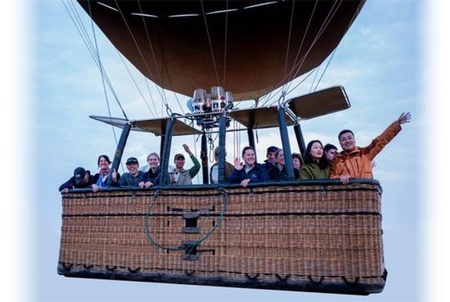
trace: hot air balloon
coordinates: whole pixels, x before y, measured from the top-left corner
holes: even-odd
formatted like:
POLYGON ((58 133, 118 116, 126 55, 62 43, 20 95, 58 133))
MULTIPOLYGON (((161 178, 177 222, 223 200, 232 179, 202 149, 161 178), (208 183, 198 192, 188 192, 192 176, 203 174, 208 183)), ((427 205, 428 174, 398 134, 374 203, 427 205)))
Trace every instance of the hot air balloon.
POLYGON ((95 193, 90 189, 74 189, 62 195, 63 210, 58 274, 68 277, 94 278, 139 281, 367 295, 382 292, 388 274, 384 266, 382 241, 381 184, 375 179, 356 179, 344 186, 337 180, 300 181, 294 178, 292 163, 287 161, 288 180, 280 182, 249 183, 248 187, 226 183, 225 170, 226 136, 241 131, 230 125, 236 123, 248 133, 248 145, 255 146, 254 129, 279 128, 285 155, 291 153, 287 127, 293 127, 299 148, 303 152, 305 148, 299 121, 347 109, 350 103, 344 87, 336 86, 286 100, 281 98, 277 106, 258 106, 258 99, 319 66, 335 49, 363 7, 365 1, 98 1, 78 0, 80 5, 116 48, 144 75, 162 88, 187 96, 189 112, 185 114, 172 113, 167 117, 137 120, 97 116, 91 118, 121 128, 122 132, 111 169, 118 168, 130 131, 151 132, 160 138, 161 171, 168 171, 172 137, 188 135, 200 136, 202 141, 203 184, 174 186, 163 179, 160 185, 147 190, 128 188, 108 188, 95 193), (205 161, 208 135, 218 135, 219 149, 219 183, 210 184, 205 161), (236 100, 254 100, 256 106, 243 109, 233 108, 236 100))

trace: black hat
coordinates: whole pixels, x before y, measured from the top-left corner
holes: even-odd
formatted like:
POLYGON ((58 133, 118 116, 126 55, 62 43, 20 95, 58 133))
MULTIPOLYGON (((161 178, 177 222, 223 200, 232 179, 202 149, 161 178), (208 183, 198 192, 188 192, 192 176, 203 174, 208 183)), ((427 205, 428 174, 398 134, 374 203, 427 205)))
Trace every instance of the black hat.
POLYGON ((77 185, 82 183, 84 179, 85 173, 86 173, 84 168, 80 167, 79 167, 74 170, 75 185, 76 183, 77 185))
POLYGON ((267 148, 267 153, 272 152, 276 152, 280 149, 279 148, 275 146, 271 146, 267 148))
POLYGON ((137 159, 138 158, 132 157, 131 157, 127 159, 126 164, 126 165, 133 164, 139 164, 139 163, 137 159))

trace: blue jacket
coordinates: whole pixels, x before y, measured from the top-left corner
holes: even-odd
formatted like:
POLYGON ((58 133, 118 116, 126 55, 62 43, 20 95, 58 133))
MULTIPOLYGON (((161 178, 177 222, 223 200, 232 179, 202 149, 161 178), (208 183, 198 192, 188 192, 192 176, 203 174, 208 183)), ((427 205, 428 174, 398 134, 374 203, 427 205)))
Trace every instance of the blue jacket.
MULTIPOLYGON (((110 175, 107 175, 104 180, 102 174, 96 173, 93 178, 92 180, 92 184, 95 184, 102 188, 107 188, 108 186, 108 179, 110 175)), ((116 183, 112 182, 111 185, 112 186, 117 186, 117 182, 119 181, 121 176, 120 173, 117 173, 117 179, 116 183)))
POLYGON ((255 165, 252 169, 247 172, 245 172, 245 164, 242 169, 238 170, 235 168, 231 174, 229 178, 229 182, 232 183, 240 183, 245 179, 251 179, 250 183, 251 182, 262 182, 269 181, 269 177, 268 172, 264 164, 256 164, 255 165))

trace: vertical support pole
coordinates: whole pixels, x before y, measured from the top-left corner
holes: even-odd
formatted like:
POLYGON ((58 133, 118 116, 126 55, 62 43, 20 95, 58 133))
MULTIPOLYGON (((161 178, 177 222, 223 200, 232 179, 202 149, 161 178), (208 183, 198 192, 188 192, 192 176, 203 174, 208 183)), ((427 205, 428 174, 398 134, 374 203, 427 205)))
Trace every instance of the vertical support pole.
POLYGON ((218 169, 218 180, 219 184, 225 183, 226 181, 225 177, 226 163, 226 125, 227 117, 225 112, 220 116, 219 125, 219 148, 218 169))
POLYGON ((161 186, 164 186, 169 184, 170 177, 168 177, 168 169, 169 159, 172 141, 173 128, 176 121, 176 120, 173 113, 168 120, 168 122, 166 126, 166 130, 164 140, 163 150, 161 156, 161 170, 162 176, 160 182, 161 186))
POLYGON ((288 179, 294 179, 293 163, 291 159, 291 152, 289 139, 285 117, 285 111, 283 107, 279 106, 277 110, 277 115, 279 124, 280 134, 281 139, 284 153, 285 157, 285 165, 288 179), (287 159, 286 156, 290 156, 287 159))
POLYGON ((248 128, 247 131, 247 133, 249 145, 250 146, 256 150, 255 140, 253 128, 248 128))
MULTIPOLYGON (((132 126, 130 122, 129 122, 124 125, 117 147, 114 156, 113 162, 111 167, 110 174, 114 171, 118 172, 118 169, 123 153, 127 140, 128 137, 131 130, 132 126)), ((108 176, 107 183, 108 186, 112 184, 112 177, 108 176)))
POLYGON ((207 184, 209 183, 208 166, 208 160, 207 143, 207 139, 206 134, 204 131, 201 138, 201 158, 202 168, 203 184, 207 184))
POLYGON ((306 149, 306 145, 304 139, 299 122, 294 125, 294 130, 297 141, 299 148, 301 156, 303 157, 304 154, 306 149))
POLYGON ((165 134, 161 135, 160 141, 160 145, 159 152, 160 160, 162 157, 162 155, 164 150, 163 146, 164 146, 165 135, 163 135, 165 134))

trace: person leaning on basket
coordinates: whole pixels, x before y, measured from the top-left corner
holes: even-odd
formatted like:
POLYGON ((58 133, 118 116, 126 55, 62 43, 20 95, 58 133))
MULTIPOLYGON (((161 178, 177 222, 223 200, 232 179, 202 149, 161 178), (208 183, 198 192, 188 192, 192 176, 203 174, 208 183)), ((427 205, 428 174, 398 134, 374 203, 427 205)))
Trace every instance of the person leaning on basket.
POLYGON ((148 173, 139 170, 139 163, 137 157, 129 157, 126 162, 126 167, 129 172, 123 173, 119 180, 113 176, 113 180, 112 182, 114 186, 125 187, 134 187, 143 189, 148 188, 152 185, 149 178, 148 173))
POLYGON ((229 183, 239 183, 243 187, 247 187, 248 183, 250 182, 254 183, 259 182, 264 182, 269 181, 269 176, 267 171, 264 165, 256 162, 256 156, 255 151, 252 147, 248 146, 243 148, 242 154, 243 164, 240 157, 236 158, 235 161, 234 169, 229 178, 229 183))
POLYGON ((62 193, 66 193, 70 190, 76 188, 88 188, 92 185, 93 176, 91 175, 89 170, 86 170, 82 167, 77 167, 74 171, 74 175, 67 181, 61 185, 60 184, 59 191, 62 193))
POLYGON ((347 129, 340 132, 338 138, 342 151, 335 156, 331 163, 330 172, 330 178, 339 178, 343 184, 347 184, 350 178, 373 178, 372 168, 373 170, 373 160, 375 157, 402 129, 401 125, 405 123, 409 123, 411 119, 411 115, 409 112, 400 114, 398 119, 388 126, 383 133, 378 136, 366 147, 357 147, 354 135, 352 131, 347 129))
MULTIPOLYGON (((150 186, 156 186, 160 185, 160 181, 163 174, 164 173, 161 173, 160 161, 160 157, 157 152, 151 152, 147 157, 148 167, 149 168, 144 171, 148 174, 148 178, 150 182, 150 186)), ((166 181, 169 182, 170 180, 166 181)))
POLYGON ((103 154, 98 157, 97 163, 99 168, 99 172, 94 175, 91 186, 93 190, 93 192, 97 192, 100 188, 107 188, 108 186, 108 178, 111 174, 112 178, 114 178, 118 180, 120 178, 120 174, 114 170, 115 171, 110 171, 110 166, 111 162, 108 156, 103 154))

